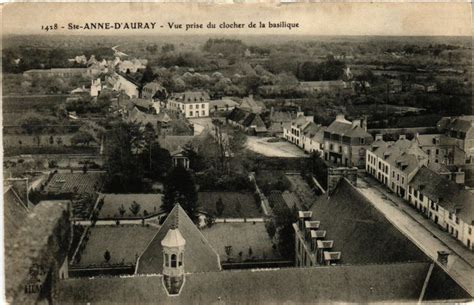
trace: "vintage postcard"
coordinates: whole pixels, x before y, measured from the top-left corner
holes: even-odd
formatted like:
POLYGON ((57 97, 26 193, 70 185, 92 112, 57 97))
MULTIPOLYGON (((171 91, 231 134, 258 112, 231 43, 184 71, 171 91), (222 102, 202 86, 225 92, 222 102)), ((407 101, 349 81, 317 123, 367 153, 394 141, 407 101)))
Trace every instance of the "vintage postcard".
POLYGON ((472 8, 469 2, 402 2, 272 3, 9 3, 2 6, 2 85, 3 235, 4 259, 2 304, 265 304, 390 303, 471 303, 474 293, 474 124, 472 87, 472 8))

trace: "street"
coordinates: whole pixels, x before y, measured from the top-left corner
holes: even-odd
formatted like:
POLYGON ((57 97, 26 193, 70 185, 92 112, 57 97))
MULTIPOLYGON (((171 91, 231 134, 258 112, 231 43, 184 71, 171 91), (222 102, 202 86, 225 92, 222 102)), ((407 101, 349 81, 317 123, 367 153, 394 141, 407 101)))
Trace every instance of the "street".
POLYGON ((387 219, 431 258, 436 261, 438 251, 442 250, 450 252, 447 266, 440 265, 452 278, 472 295, 474 295, 474 268, 468 263, 469 257, 463 258, 456 252, 460 252, 455 245, 456 241, 453 238, 452 241, 446 240, 441 241, 435 234, 439 234, 428 227, 421 225, 418 221, 417 215, 422 218, 415 210, 410 211, 410 207, 400 198, 387 192, 380 184, 370 177, 360 177, 357 181, 357 188, 387 219))
POLYGON ((282 139, 277 142, 268 142, 268 140, 272 138, 267 137, 263 137, 247 136, 247 148, 250 150, 268 157, 308 157, 301 149, 294 145, 282 139))

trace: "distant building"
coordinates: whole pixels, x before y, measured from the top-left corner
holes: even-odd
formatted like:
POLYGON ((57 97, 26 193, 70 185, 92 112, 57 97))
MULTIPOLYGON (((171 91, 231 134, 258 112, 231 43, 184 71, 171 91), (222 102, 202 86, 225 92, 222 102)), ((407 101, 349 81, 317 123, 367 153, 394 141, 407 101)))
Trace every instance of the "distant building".
POLYGON ((365 119, 361 120, 355 120, 351 122, 345 119, 343 115, 337 115, 336 120, 331 123, 324 132, 324 159, 338 165, 353 167, 351 166, 364 167, 366 150, 373 141, 373 137, 368 133, 365 119))
POLYGON ((117 65, 118 71, 119 71, 123 73, 135 73, 139 70, 142 70, 146 68, 147 60, 133 59, 134 60, 130 60, 120 61, 117 65))
POLYGON ((322 92, 326 92, 338 90, 343 90, 347 89, 351 90, 352 88, 350 83, 345 82, 341 80, 336 80, 332 81, 314 81, 300 82, 300 84, 298 90, 310 93, 322 92))
POLYGON ((180 146, 177 150, 170 152, 171 157, 173 166, 176 167, 180 166, 186 169, 188 169, 190 165, 190 162, 189 158, 185 155, 185 151, 180 146))
POLYGON ((127 95, 131 98, 138 98, 140 95, 140 84, 127 75, 119 73, 115 73, 115 74, 107 79, 107 81, 110 85, 112 89, 116 91, 125 93, 127 95))
POLYGON ((182 113, 184 114, 186 118, 209 117, 209 96, 206 92, 202 91, 187 91, 182 93, 176 93, 172 94, 168 100, 167 107, 171 110, 182 113))
POLYGON ((101 80, 102 79, 99 78, 91 80, 91 86, 90 93, 91 97, 96 97, 100 95, 102 89, 102 85, 101 80))
POLYGON ((54 68, 50 69, 36 69, 28 70, 24 72, 23 73, 24 76, 37 77, 52 77, 50 76, 63 77, 84 76, 88 75, 88 71, 87 68, 54 68))
POLYGON ((166 90, 160 83, 156 82, 150 82, 152 83, 147 83, 142 89, 142 98, 147 99, 152 99, 156 101, 156 100, 163 101, 165 100, 167 96, 167 92, 166 90))
POLYGON ((420 148, 415 140, 407 140, 405 136, 401 134, 400 139, 393 143, 384 142, 380 135, 376 139, 367 150, 366 159, 366 171, 401 197, 407 199, 407 194, 408 184, 421 167, 428 164, 428 155, 420 148))
POLYGON ((306 116, 301 112, 297 112, 297 118, 289 124, 283 128, 283 137, 292 143, 303 149, 304 151, 309 153, 316 152, 323 152, 323 139, 325 127, 318 125, 313 122, 313 116, 306 116))
POLYGON ((289 130, 289 127, 294 119, 296 119, 297 115, 295 112, 285 111, 275 111, 273 107, 272 106, 269 117, 270 125, 268 129, 268 132, 273 136, 277 136, 284 137, 285 129, 289 130))
POLYGON ((233 109, 226 118, 228 123, 234 126, 238 127, 246 132, 258 134, 267 134, 267 128, 260 114, 252 112, 238 108, 233 109))
POLYGON ((248 97, 243 98, 239 106, 240 109, 250 112, 259 114, 265 111, 266 108, 263 102, 258 100, 258 101, 253 98, 253 95, 251 95, 248 97))
POLYGON ((239 104, 235 101, 229 98, 223 97, 222 99, 216 100, 211 100, 209 101, 210 105, 210 113, 217 112, 226 112, 231 111, 235 108, 239 106, 239 104))
POLYGON ((466 164, 470 164, 474 163, 474 116, 470 116, 448 117, 444 117, 437 123, 437 127, 440 132, 450 140, 448 141, 454 141, 456 147, 460 149, 465 155, 464 159, 466 164))
POLYGON ((433 221, 455 238, 462 242, 465 246, 471 250, 473 249, 474 236, 473 232, 474 222, 474 194, 453 182, 440 175, 426 167, 422 167, 413 178, 409 184, 407 201, 427 217, 433 221))

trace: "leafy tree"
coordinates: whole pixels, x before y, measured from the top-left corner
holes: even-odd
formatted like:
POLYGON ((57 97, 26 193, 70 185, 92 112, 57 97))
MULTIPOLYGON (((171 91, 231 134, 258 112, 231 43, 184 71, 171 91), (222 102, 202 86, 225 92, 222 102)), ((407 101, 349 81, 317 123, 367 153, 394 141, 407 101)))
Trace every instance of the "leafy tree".
POLYGON ((118 209, 121 216, 123 217, 123 215, 124 215, 126 211, 123 205, 123 204, 118 208, 120 209, 118 209))
POLYGON ((213 214, 209 214, 205 219, 207 227, 212 227, 215 223, 216 219, 214 215, 213 214))
POLYGON ((147 65, 143 73, 140 83, 143 85, 147 83, 152 82, 155 78, 155 76, 150 65, 147 65))
POLYGON ((121 122, 111 124, 111 129, 106 132, 105 137, 105 167, 107 171, 105 188, 108 192, 119 193, 142 192, 144 186, 142 182, 143 176, 143 168, 138 154, 142 136, 138 125, 121 122))
POLYGON ((175 47, 174 44, 166 43, 168 44, 163 45, 162 48, 162 52, 164 53, 171 52, 175 51, 175 47))
POLYGON ((273 210, 275 217, 274 219, 278 234, 278 248, 280 253, 284 258, 292 260, 294 257, 294 232, 292 224, 297 221, 297 212, 295 207, 292 211, 285 205, 276 205, 273 210))
POLYGON ((74 134, 71 138, 71 143, 72 145, 76 145, 80 144, 89 146, 90 142, 93 142, 94 140, 93 136, 90 133, 82 131, 77 132, 79 133, 74 134))
POLYGON ((162 208, 163 212, 168 213, 172 210, 176 203, 179 203, 193 221, 198 221, 198 207, 196 186, 193 178, 187 170, 181 166, 173 168, 166 179, 164 185, 164 195, 162 208))
POLYGON ((129 209, 135 217, 136 216, 139 212, 141 208, 141 205, 135 201, 133 201, 133 203, 131 205, 129 209))
POLYGON ((216 202, 216 211, 218 216, 222 216, 224 209, 224 205, 221 197, 220 196, 216 202))
POLYGON ((109 250, 106 250, 104 254, 104 258, 107 263, 109 262, 111 258, 111 254, 110 254, 109 250))
POLYGON ((270 222, 266 222, 265 226, 269 235, 270 238, 273 239, 276 233, 276 228, 274 223, 272 222, 274 221, 268 221, 270 222))

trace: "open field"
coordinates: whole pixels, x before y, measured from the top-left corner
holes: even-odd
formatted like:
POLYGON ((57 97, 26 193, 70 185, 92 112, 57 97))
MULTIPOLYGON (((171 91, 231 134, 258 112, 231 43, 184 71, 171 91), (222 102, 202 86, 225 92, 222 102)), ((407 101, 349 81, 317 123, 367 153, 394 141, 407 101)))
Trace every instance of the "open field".
POLYGON ((198 203, 203 211, 216 215, 216 202, 221 198, 224 205, 224 209, 222 215, 217 215, 218 218, 249 218, 262 217, 263 213, 259 211, 253 193, 247 192, 198 192, 198 203))
POLYGON ((105 219, 109 218, 118 219, 127 219, 140 218, 161 213, 162 198, 163 194, 103 194, 99 197, 104 199, 104 203, 99 213, 98 219, 105 219), (140 204, 140 209, 137 215, 133 214, 130 209, 133 202, 140 204), (123 207, 125 212, 122 216, 119 211, 119 207, 123 207))
POLYGON ((156 227, 138 226, 98 226, 89 228, 91 233, 83 251, 80 255, 80 261, 76 266, 105 265, 104 252, 108 250, 111 256, 109 264, 132 263, 136 263, 136 259, 144 251, 146 247, 158 230, 156 227))
POLYGON ((246 260, 249 259, 249 248, 252 248, 252 256, 255 259, 278 259, 280 254, 272 249, 272 243, 265 227, 265 223, 221 223, 215 224, 210 228, 205 228, 202 232, 211 245, 217 252, 223 262, 227 260, 226 247, 231 246, 230 258, 238 262, 240 259, 239 252, 242 252, 242 260, 246 260))

